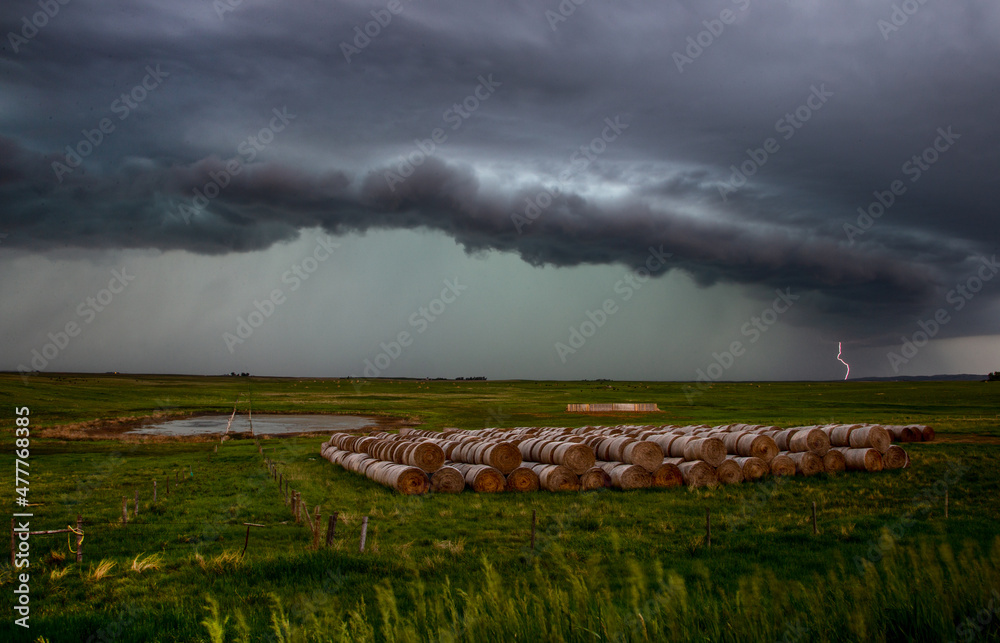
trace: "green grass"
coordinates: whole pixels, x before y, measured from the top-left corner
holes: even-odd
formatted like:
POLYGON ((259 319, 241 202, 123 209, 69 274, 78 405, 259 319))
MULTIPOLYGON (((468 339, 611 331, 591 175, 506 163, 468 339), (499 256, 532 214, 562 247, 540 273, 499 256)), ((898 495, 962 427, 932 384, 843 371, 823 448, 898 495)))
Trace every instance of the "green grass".
MULTIPOLYGON (((32 529, 55 529, 85 516, 84 564, 76 564, 63 535, 32 538, 32 630, 20 639, 148 641, 271 640, 553 640, 997 640, 999 613, 978 631, 963 621, 1000 604, 1000 509, 997 504, 1000 385, 976 383, 719 383, 688 405, 680 383, 375 381, 356 386, 344 380, 253 379, 254 411, 350 413, 402 417, 429 427, 746 422, 790 425, 834 421, 923 422, 934 426, 943 441, 908 446, 914 466, 902 471, 774 481, 704 490, 403 497, 323 460, 315 438, 265 439, 261 445, 309 504, 340 515, 333 548, 310 551, 310 530, 294 523, 252 440, 230 440, 212 454, 214 443, 32 440, 32 529), (662 413, 597 417, 565 413, 566 402, 657 401, 662 413), (131 498, 140 491, 140 517, 121 526, 121 496, 131 498), (368 552, 357 553, 360 518, 370 516, 368 552), (165 481, 181 471, 185 481, 166 496, 165 481), (704 542, 705 509, 712 514, 712 547, 704 542), (536 548, 529 548, 531 511, 537 512, 536 548), (252 531, 244 558, 245 521, 268 525, 252 531), (820 534, 812 535, 810 509, 817 502, 820 534), (138 573, 132 564, 153 555, 157 564, 138 573), (103 560, 115 563, 102 579, 93 572, 103 560), (157 504, 151 504, 152 479, 159 480, 157 504), (943 517, 944 488, 949 492, 949 520, 943 517)), ((247 378, 41 375, 25 386, 17 376, 0 376, 0 398, 6 408, 30 405, 35 427, 175 412, 229 412, 247 378)), ((1 607, 11 614, 14 575, 8 563, 0 567, 1 607)), ((13 412, 8 412, 3 443, 11 448, 13 412)), ((12 474, 3 480, 4 497, 12 497, 12 474)))

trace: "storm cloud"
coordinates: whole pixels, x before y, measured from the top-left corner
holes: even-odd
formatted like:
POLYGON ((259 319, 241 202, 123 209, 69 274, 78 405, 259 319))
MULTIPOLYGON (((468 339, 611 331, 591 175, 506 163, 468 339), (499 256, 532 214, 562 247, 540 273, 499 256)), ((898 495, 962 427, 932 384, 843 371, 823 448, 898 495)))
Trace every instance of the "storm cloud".
MULTIPOLYGON (((795 322, 816 328, 849 327, 862 344, 890 338, 996 253, 1000 78, 1000 8, 988 1, 932 2, 763 3, 752 0, 641 2, 334 2, 303 4, 193 0, 168 4, 72 1, 41 21, 38 3, 6 3, 0 11, 4 43, 0 65, 0 230, 5 250, 42 255, 67 248, 177 250, 216 256, 267 249, 317 227, 337 236, 383 230, 417 230, 451 237, 469 253, 509 252, 532 266, 618 265, 639 270, 651 254, 669 257, 665 275, 678 270, 699 285, 737 284, 752 296, 788 287, 805 297, 795 322)), ((965 336, 997 331, 983 316, 948 329, 965 336)))

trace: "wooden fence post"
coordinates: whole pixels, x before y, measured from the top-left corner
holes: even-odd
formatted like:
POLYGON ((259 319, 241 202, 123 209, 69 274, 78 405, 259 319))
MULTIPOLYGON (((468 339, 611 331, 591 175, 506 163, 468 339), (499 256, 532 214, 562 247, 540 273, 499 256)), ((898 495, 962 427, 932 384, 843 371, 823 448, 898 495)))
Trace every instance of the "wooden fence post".
POLYGON ((134 516, 137 518, 139 514, 139 494, 137 488, 134 491, 134 516))
POLYGON ((127 503, 128 501, 126 496, 122 496, 122 521, 123 525, 127 524, 128 520, 128 516, 127 503))
POLYGON ((154 478, 153 483, 153 502, 155 503, 157 500, 157 482, 154 478))
POLYGON ((333 514, 329 516, 328 523, 326 538, 326 546, 329 547, 332 545, 338 516, 338 512, 334 512, 333 514))
POLYGON ((83 563, 82 541, 83 543, 82 516, 78 514, 77 516, 76 529, 77 532, 76 537, 76 562, 83 563))
POLYGON ((364 516, 362 520, 359 551, 363 553, 365 547, 367 534, 368 520, 369 520, 368 516, 364 516))

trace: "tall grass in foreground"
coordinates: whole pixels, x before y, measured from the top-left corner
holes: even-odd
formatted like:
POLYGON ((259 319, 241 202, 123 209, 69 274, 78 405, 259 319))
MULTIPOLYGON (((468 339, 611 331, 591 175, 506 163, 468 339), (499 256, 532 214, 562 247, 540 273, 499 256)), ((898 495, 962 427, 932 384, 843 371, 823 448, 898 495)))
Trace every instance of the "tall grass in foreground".
POLYGON ((454 589, 447 581, 438 589, 430 589, 421 582, 409 582, 402 591, 385 582, 376 587, 374 606, 360 602, 350 611, 314 613, 292 623, 278 599, 272 598, 269 632, 251 631, 243 614, 221 615, 214 600, 208 597, 204 624, 212 641, 344 642, 493 641, 626 642, 667 641, 953 641, 1000 640, 1000 536, 986 554, 969 545, 956 555, 948 545, 935 546, 926 542, 904 549, 895 547, 887 532, 881 542, 886 556, 877 563, 834 562, 826 575, 803 582, 783 582, 766 570, 742 579, 737 586, 716 586, 706 570, 688 582, 656 562, 600 572, 596 561, 586 565, 565 560, 548 560, 545 571, 537 565, 529 580, 509 581, 485 559, 476 586, 454 589), (628 578, 623 590, 612 593, 606 573, 628 578))

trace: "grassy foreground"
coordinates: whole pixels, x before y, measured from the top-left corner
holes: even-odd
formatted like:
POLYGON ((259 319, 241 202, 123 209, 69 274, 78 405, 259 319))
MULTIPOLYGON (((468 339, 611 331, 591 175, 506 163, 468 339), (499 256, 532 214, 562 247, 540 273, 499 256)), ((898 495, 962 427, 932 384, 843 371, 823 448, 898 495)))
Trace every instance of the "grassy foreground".
MULTIPOLYGON (((84 563, 76 565, 65 534, 31 538, 31 629, 13 628, 15 640, 84 641, 562 641, 753 640, 808 641, 999 640, 1000 629, 1000 509, 997 504, 1000 386, 977 383, 720 383, 688 402, 681 384, 626 382, 453 382, 253 379, 254 412, 329 412, 400 417, 429 427, 748 422, 787 425, 833 421, 922 422, 935 426, 941 441, 908 446, 914 466, 904 471, 782 480, 703 490, 402 497, 320 459, 316 437, 261 440, 264 450, 313 509, 340 514, 333 547, 312 551, 310 530, 293 521, 252 440, 213 442, 31 439, 32 529, 56 529, 85 516, 84 563), (566 402, 657 401, 663 413, 596 417, 565 413, 566 402), (121 526, 121 497, 140 493, 140 516, 121 526), (357 552, 361 516, 370 517, 367 552, 357 552), (706 508, 712 515, 712 547, 704 541, 706 508), (529 546, 532 511, 538 515, 535 550, 529 546), (811 503, 817 502, 819 534, 812 534, 811 503), (268 526, 253 529, 245 556, 246 521, 268 526), (184 480, 166 496, 166 480, 184 480), (158 501, 152 504, 152 479, 158 480, 158 501), (942 515, 948 490, 949 518, 942 515)), ((83 436, 89 420, 228 411, 247 378, 148 377, 43 375, 28 380, 0 375, 5 453, 13 454, 13 407, 30 406, 34 431, 83 436)), ((9 562, 0 566, 3 608, 12 624, 15 578, 9 562)), ((2 480, 3 498, 13 498, 13 473, 2 480)))

